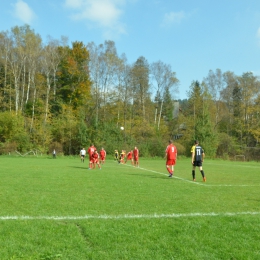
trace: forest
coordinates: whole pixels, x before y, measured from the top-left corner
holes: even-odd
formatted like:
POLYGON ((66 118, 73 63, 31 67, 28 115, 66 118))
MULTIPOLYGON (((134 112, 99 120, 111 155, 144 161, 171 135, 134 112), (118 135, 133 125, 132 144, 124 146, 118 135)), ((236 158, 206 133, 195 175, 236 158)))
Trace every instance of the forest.
POLYGON ((179 84, 179 80, 170 65, 160 61, 149 63, 145 57, 141 56, 132 64, 128 63, 126 54, 118 54, 114 41, 106 41, 102 44, 75 42, 69 44, 66 36, 59 39, 48 38, 46 42, 28 25, 14 27, 7 31, 0 32, 0 155, 13 153, 24 154, 30 151, 46 154, 51 153, 54 148, 58 155, 77 155, 82 147, 88 147, 92 142, 98 148, 104 147, 109 155, 116 149, 130 150, 137 146, 142 157, 163 157, 169 139, 173 139, 179 155, 190 156, 190 149, 195 139, 199 140, 207 157, 213 158, 234 159, 239 155, 248 160, 260 160, 260 80, 251 72, 245 72, 241 75, 236 75, 231 71, 222 72, 220 68, 209 72, 201 82, 195 79, 191 82, 186 100, 176 100, 179 84))

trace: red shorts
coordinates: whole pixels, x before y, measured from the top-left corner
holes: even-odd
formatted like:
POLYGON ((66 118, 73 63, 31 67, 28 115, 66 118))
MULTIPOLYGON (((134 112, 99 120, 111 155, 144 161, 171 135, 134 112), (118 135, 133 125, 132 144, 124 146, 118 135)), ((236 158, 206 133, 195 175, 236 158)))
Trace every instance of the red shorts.
POLYGON ((99 161, 99 160, 94 158, 92 158, 92 163, 97 163, 98 165, 99 161))
POLYGON ((134 156, 134 161, 138 161, 139 157, 138 159, 138 156, 134 156))
POLYGON ((167 165, 171 165, 169 166, 175 165, 176 161, 176 159, 167 159, 166 164, 167 165))

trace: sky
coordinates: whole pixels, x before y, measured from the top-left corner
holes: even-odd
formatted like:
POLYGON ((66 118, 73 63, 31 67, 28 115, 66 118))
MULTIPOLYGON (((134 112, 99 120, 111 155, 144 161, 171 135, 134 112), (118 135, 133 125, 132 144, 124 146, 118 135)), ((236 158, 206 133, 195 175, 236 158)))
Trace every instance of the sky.
POLYGON ((173 93, 175 99, 186 99, 192 82, 197 80, 200 82, 207 77, 210 70, 214 72, 219 69, 223 72, 231 71, 240 76, 246 72, 251 72, 256 76, 260 76, 260 0, 117 0, 0 0, 0 31, 10 31, 15 26, 22 26, 27 24, 47 43, 48 35, 57 40, 64 36, 68 38, 69 43, 76 41, 81 41, 86 45, 92 41, 97 45, 102 44, 107 40, 114 41, 119 56, 125 54, 129 64, 133 64, 141 56, 145 57, 149 64, 159 61, 171 66, 179 81, 178 92, 173 93))

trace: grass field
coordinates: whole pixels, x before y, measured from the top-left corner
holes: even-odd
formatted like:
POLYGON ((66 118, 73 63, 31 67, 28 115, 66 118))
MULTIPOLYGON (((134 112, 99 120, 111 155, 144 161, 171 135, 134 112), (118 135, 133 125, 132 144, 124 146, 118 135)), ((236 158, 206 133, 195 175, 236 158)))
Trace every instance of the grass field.
POLYGON ((178 159, 174 178, 168 178, 164 160, 140 159, 140 168, 118 164, 112 160, 107 160, 101 170, 87 170, 88 164, 80 162, 80 158, 14 157, 0 156, 0 175, 0 259, 68 259, 72 260, 85 259, 192 259, 211 259, 260 259, 260 164, 256 162, 234 162, 214 160, 206 160, 203 166, 207 179, 206 183, 202 182, 201 174, 196 170, 196 182, 192 182, 190 159, 178 159))

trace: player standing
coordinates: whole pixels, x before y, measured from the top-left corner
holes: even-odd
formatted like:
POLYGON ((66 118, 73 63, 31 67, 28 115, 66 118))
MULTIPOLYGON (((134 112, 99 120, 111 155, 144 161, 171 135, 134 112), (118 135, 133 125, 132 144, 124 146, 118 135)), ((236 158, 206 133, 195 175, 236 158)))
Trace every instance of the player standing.
POLYGON ((106 154, 106 152, 103 147, 102 147, 99 154, 100 154, 101 165, 102 164, 106 163, 105 162, 106 154))
POLYGON ((177 149, 175 145, 173 145, 173 141, 171 140, 169 140, 169 144, 166 148, 165 152, 166 162, 166 168, 169 173, 169 177, 172 177, 174 172, 174 165, 176 164, 177 156, 177 149))
POLYGON ((199 167, 202 177, 204 182, 206 182, 206 178, 204 172, 202 168, 202 164, 204 160, 205 155, 204 151, 200 145, 199 147, 199 143, 196 139, 195 144, 195 148, 193 152, 192 153, 192 160, 191 162, 193 166, 192 169, 192 173, 193 181, 196 181, 195 176, 195 172, 196 166, 199 167))
POLYGON ((81 162, 85 163, 84 162, 86 154, 86 152, 85 148, 82 148, 80 151, 81 162))
POLYGON ((92 169, 93 164, 92 159, 92 155, 96 149, 93 143, 88 149, 89 161, 89 169, 92 169))
POLYGON ((114 157, 115 160, 119 162, 119 155, 118 150, 115 150, 114 157))
POLYGON ((135 167, 139 167, 139 151, 137 147, 135 146, 134 150, 133 150, 134 164, 135 167))
POLYGON ((54 148, 53 153, 53 158, 57 159, 56 158, 56 150, 54 148))

